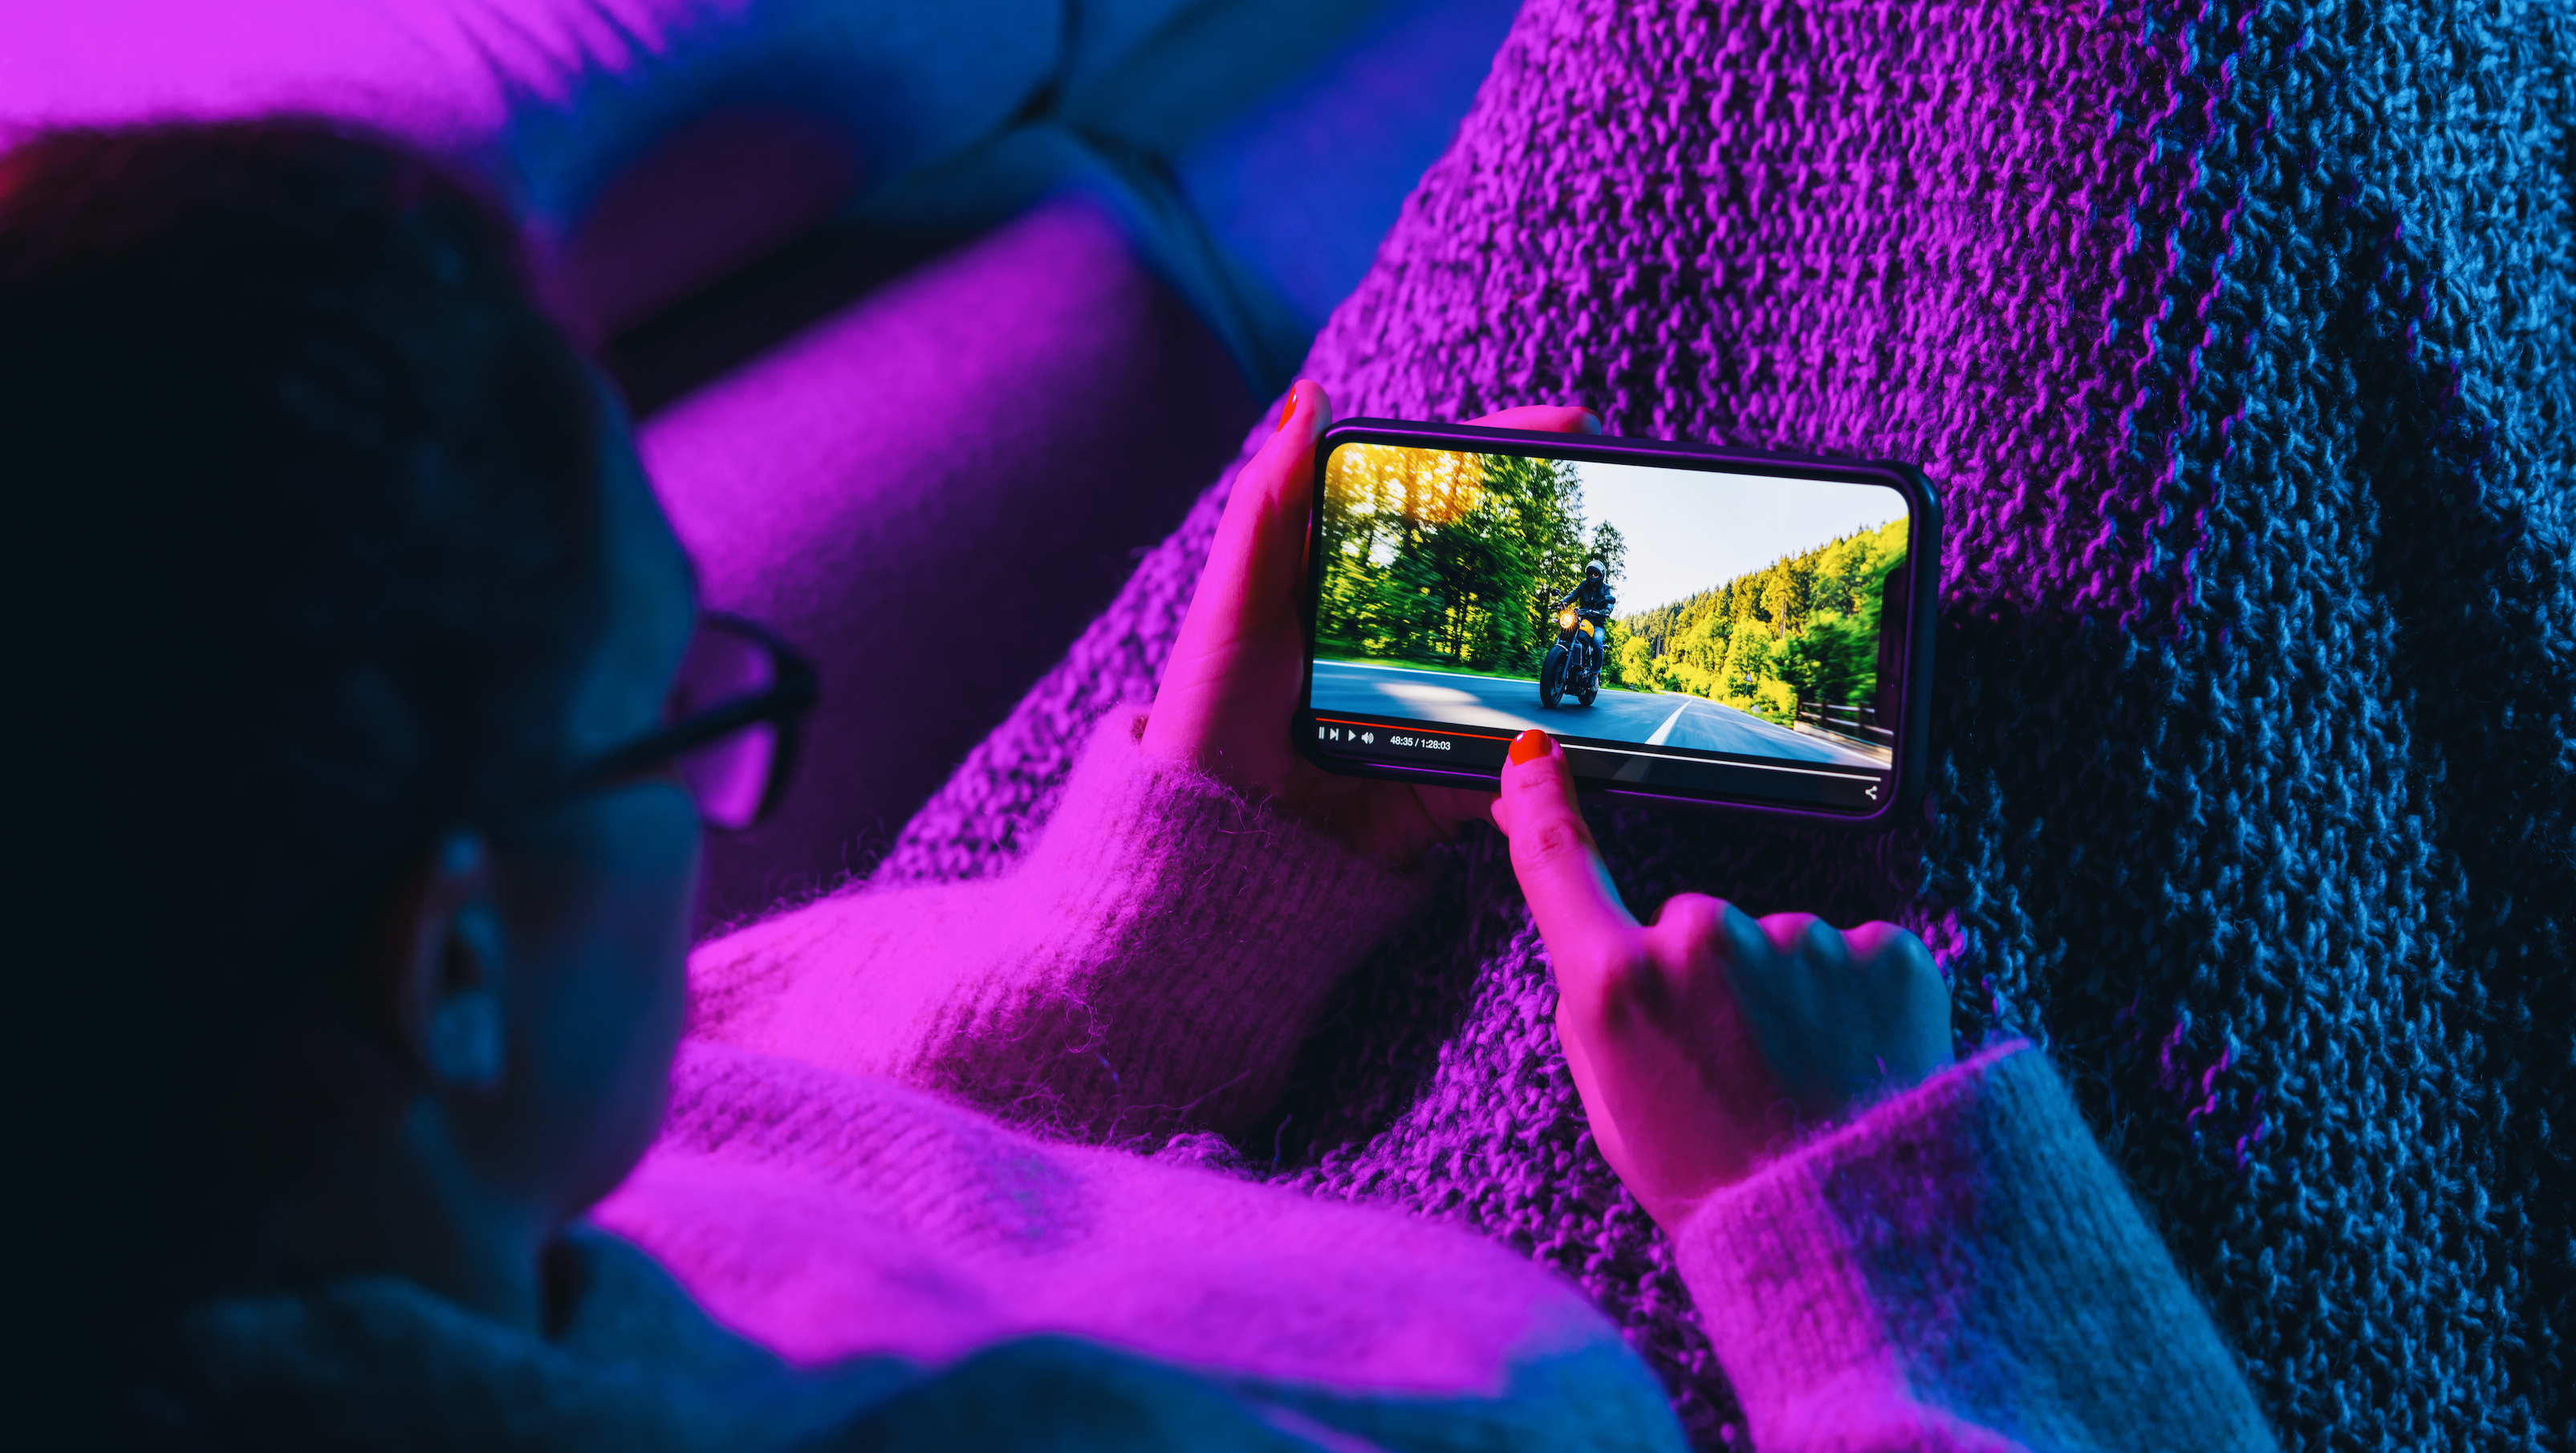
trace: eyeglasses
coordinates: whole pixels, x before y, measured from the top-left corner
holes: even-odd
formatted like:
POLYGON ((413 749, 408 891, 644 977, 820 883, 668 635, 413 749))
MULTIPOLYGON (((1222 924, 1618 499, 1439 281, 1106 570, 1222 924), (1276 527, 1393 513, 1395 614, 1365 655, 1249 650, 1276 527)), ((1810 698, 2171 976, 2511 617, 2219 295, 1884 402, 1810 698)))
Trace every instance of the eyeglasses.
POLYGON ((802 720, 817 702, 818 682, 812 665, 782 641, 747 619, 707 612, 701 617, 666 704, 665 726, 578 769, 564 785, 567 795, 671 767, 695 800, 702 823, 718 831, 740 831, 763 820, 781 800, 800 745, 802 720))

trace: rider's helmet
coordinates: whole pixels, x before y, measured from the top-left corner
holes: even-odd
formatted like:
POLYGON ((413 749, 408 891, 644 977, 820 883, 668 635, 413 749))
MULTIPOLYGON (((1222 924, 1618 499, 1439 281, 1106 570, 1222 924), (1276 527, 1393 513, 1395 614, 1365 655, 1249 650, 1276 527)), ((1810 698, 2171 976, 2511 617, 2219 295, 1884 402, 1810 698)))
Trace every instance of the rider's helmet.
POLYGON ((1599 579, 1605 574, 1602 564, 1597 561, 1587 562, 1585 573, 1587 579, 1599 579))

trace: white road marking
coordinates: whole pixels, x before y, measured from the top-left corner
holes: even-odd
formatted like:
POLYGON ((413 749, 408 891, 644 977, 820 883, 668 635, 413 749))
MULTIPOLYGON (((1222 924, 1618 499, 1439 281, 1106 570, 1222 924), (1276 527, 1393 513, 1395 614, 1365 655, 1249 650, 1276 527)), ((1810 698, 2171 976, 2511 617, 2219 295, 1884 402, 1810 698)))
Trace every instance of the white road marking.
POLYGON ((1454 687, 1398 680, 1378 688, 1383 694, 1416 706, 1436 709, 1461 705, 1481 705, 1483 700, 1472 693, 1454 687))
POLYGON ((1644 746, 1662 746, 1667 745, 1670 733, 1691 704, 1686 700, 1678 706, 1646 740, 1644 746))

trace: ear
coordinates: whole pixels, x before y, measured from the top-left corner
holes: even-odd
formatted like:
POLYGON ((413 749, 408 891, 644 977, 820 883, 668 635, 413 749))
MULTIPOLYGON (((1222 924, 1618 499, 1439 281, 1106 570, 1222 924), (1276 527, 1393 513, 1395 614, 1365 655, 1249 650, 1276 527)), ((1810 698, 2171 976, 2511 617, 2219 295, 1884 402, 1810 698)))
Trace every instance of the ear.
POLYGON ((479 833, 457 828, 432 843, 409 894, 392 988, 396 1033, 416 1071, 437 1088, 484 1094, 498 1089, 505 1075, 507 1034, 502 993, 501 934, 491 893, 490 845, 479 833))

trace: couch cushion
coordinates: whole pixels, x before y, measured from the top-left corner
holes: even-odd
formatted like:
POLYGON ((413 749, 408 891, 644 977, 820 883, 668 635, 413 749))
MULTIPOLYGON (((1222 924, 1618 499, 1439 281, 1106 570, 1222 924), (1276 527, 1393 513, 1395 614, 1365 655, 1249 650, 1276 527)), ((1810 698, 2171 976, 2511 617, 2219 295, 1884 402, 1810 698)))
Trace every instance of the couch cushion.
POLYGON ((643 457, 713 604, 765 619, 819 658, 824 688, 797 788, 776 821, 710 845, 708 912, 717 923, 867 866, 872 854, 1116 592, 1139 552, 1177 522, 1202 480, 1234 452, 1256 405, 1223 350, 1187 307, 1142 266, 1115 224, 1094 205, 1071 199, 1043 208, 869 296, 657 416, 641 431, 643 457))

